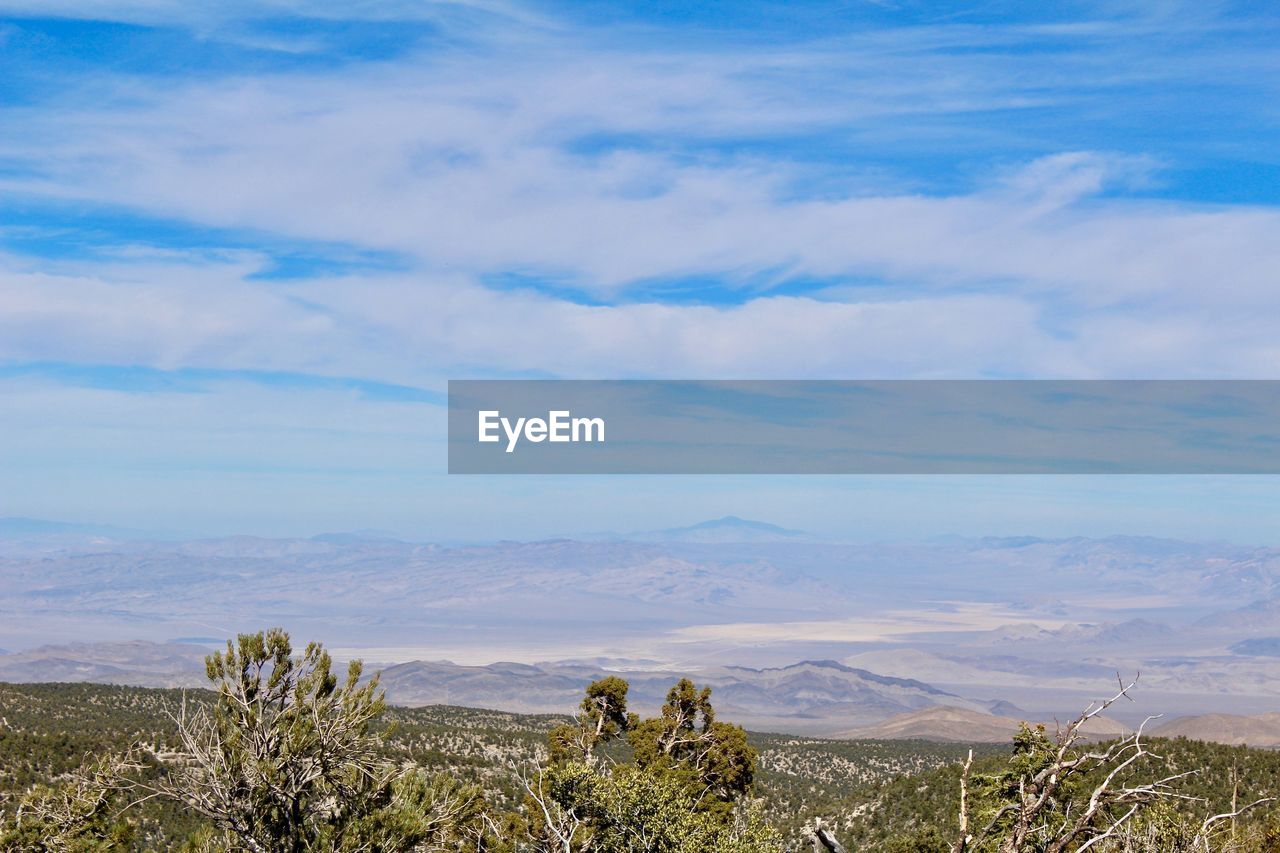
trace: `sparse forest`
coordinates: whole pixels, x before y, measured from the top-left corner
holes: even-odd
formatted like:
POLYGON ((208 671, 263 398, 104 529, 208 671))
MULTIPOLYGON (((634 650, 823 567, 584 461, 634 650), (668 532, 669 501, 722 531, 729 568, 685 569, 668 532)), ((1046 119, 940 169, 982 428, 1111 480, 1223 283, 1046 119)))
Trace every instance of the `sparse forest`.
POLYGON ((1280 753, 1137 735, 1104 743, 1088 742, 1077 731, 1085 720, 1126 695, 1132 684, 1055 732, 1026 726, 1004 747, 897 741, 844 741, 749 733, 717 716, 711 691, 683 678, 673 685, 659 714, 645 719, 627 707, 628 682, 613 676, 588 686, 575 716, 523 715, 441 706, 413 709, 386 707, 378 682, 354 662, 341 674, 318 643, 296 652, 287 634, 276 630, 242 636, 208 660, 209 691, 179 691, 69 684, 0 685, 0 849, 42 851, 154 850, 215 851, 471 851, 478 853, 655 853, 809 851, 1280 851, 1280 753))

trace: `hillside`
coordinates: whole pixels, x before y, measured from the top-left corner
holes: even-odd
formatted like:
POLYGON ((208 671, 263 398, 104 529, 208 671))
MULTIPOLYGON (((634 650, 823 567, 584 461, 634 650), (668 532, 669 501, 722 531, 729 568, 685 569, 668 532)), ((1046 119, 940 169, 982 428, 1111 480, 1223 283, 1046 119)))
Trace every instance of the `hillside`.
MULTIPOLYGON (((124 749, 140 741, 161 748, 172 744, 174 728, 171 716, 184 700, 202 702, 207 692, 80 684, 0 684, 0 809, 6 797, 37 782, 46 782, 77 766, 86 757, 124 749)), ((758 792, 772 821, 795 832, 821 814, 832 814, 842 800, 867 798, 880 785, 898 776, 914 774, 960 760, 966 749, 954 744, 833 740, 755 733, 749 737, 760 753, 758 792)), ((392 729, 388 749, 432 771, 445 770, 465 780, 481 782, 507 805, 515 805, 517 794, 510 767, 528 767, 543 756, 547 731, 566 718, 560 715, 527 715, 453 706, 435 705, 416 708, 390 707, 384 721, 392 729)), ((181 814, 157 806, 145 812, 146 839, 162 848, 192 826, 181 814)))
MULTIPOLYGON (((939 706, 897 715, 877 725, 854 729, 841 733, 839 737, 874 739, 905 739, 960 743, 1008 743, 1025 718, 996 715, 959 707, 939 706)), ((1085 740, 1100 740, 1122 737, 1130 733, 1130 728, 1099 715, 1080 728, 1085 740)), ((1051 732, 1055 731, 1055 722, 1050 721, 1041 723, 1051 732)))
MULTIPOLYGON (((838 828, 851 849, 882 849, 890 839, 905 839, 919 833, 952 831, 959 764, 970 745, 913 740, 826 739, 755 733, 749 737, 761 754, 757 790, 768 816, 799 844, 801 830, 819 816, 838 828)), ((103 754, 140 741, 163 749, 174 733, 170 716, 185 696, 181 691, 82 684, 0 685, 0 809, 9 796, 35 782, 47 781, 77 765, 85 755, 103 754)), ((554 715, 525 715, 435 704, 417 708, 391 707, 384 722, 393 726, 388 749, 431 770, 447 770, 459 778, 481 782, 502 802, 514 803, 516 794, 509 767, 527 765, 542 756, 547 730, 565 718, 554 715)), ((1241 778, 1241 798, 1280 792, 1280 753, 1182 740, 1154 740, 1161 768, 1207 769, 1184 783, 1187 794, 1203 798, 1215 809, 1230 800, 1232 772, 1241 778)), ((144 811, 144 839, 151 849, 168 847, 193 827, 187 816, 153 804, 144 811)), ((893 733, 928 735, 922 721, 974 723, 973 711, 936 708, 916 715, 918 726, 909 730, 899 721, 893 733)), ((1000 767, 1009 748, 1004 744, 977 744, 977 772, 989 773, 1000 767)), ((185 691, 186 701, 203 701, 203 691, 185 691)))
POLYGON ((960 708, 938 707, 895 716, 879 724, 842 733, 841 737, 881 739, 914 739, 944 742, 1005 743, 1018 728, 1019 722, 1016 718, 997 716, 960 708))
MULTIPOLYGON (((956 762, 917 774, 897 777, 878 787, 871 802, 857 794, 842 801, 837 807, 843 840, 850 850, 946 850, 945 840, 956 837, 960 768, 956 762)), ((1148 744, 1153 753, 1132 770, 1150 779, 1153 775, 1198 770, 1180 783, 1179 792, 1190 798, 1180 807, 1197 816, 1228 812, 1234 794, 1241 803, 1280 794, 1280 752, 1183 740, 1153 739, 1148 744)), ((998 754, 976 757, 971 773, 973 779, 994 778, 1005 764, 998 754)), ((1240 820, 1241 827, 1259 822, 1273 824, 1274 819, 1265 812, 1255 812, 1240 820)))
POLYGON ((1280 711, 1256 715, 1210 714, 1177 718, 1153 729, 1153 734, 1162 737, 1178 737, 1234 745, 1245 745, 1264 748, 1280 747, 1280 711))

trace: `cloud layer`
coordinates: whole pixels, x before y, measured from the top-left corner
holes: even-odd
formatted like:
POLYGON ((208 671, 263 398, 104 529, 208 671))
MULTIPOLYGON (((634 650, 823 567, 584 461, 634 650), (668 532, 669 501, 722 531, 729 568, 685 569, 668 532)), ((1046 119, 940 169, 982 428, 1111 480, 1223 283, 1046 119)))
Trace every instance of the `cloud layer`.
MULTIPOLYGON (((0 154, 0 368, 20 374, 53 423, 66 416, 64 392, 110 415, 108 397, 82 389, 84 372, 126 394, 128 369, 221 371, 205 390, 222 401, 199 414, 225 426, 260 405, 252 386, 288 400, 280 374, 439 391, 449 376, 672 377, 1276 377, 1280 370, 1280 193, 1264 189, 1279 174, 1275 15, 1229 4, 1074 4, 1052 9, 814 6, 760 29, 763 10, 680 23, 609 7, 513 3, 219 4, 212 11, 174 2, 0 2, 10 81, 0 154)), ((342 391, 311 390, 356 413, 369 403, 342 391)), ((181 407, 194 398, 154 387, 145 392, 181 407)))

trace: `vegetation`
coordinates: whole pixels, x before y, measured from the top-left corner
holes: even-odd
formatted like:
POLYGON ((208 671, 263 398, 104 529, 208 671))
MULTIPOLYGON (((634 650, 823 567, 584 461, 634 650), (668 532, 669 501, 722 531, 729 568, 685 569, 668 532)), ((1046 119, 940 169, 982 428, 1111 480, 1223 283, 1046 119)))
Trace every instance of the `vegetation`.
POLYGON ((244 636, 207 661, 212 690, 183 692, 88 685, 0 685, 0 850, 373 851, 474 851, 478 853, 661 853, 787 851, 825 849, 908 851, 1263 851, 1280 850, 1280 820, 1272 798, 1280 789, 1280 753, 1139 736, 1096 745, 1080 738, 1076 721, 1057 733, 1027 727, 1006 748, 908 742, 844 741, 752 734, 717 718, 710 691, 683 679, 673 686, 659 714, 646 720, 628 709, 626 680, 609 677, 589 686, 575 718, 441 707, 386 708, 376 679, 364 679, 357 663, 340 678, 318 644, 295 654, 286 634, 276 631, 244 636))
POLYGON ((525 785, 530 818, 526 834, 544 849, 570 851, 685 853, 714 850, 768 853, 781 850, 781 836, 763 820, 758 807, 745 802, 752 790, 758 753, 740 727, 716 721, 708 687, 699 691, 691 681, 682 678, 670 691, 658 717, 644 720, 626 710, 627 683, 611 676, 588 686, 577 721, 556 728, 551 735, 550 765, 525 785), (608 752, 606 747, 625 736, 627 749, 608 752))

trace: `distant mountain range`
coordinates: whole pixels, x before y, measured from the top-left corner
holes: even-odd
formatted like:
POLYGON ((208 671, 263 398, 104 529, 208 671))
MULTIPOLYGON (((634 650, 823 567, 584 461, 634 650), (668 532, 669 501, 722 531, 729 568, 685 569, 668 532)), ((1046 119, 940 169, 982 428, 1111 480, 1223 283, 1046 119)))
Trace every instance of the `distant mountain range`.
MULTIPOLYGON (((584 541, 603 540, 643 542, 678 542, 701 543, 817 541, 817 537, 805 531, 790 529, 766 522, 742 518, 730 515, 686 526, 626 533, 599 533, 574 537, 584 541)), ((136 529, 104 524, 69 522, 21 517, 0 517, 0 539, 20 540, 43 539, 65 540, 109 538, 124 541, 155 538, 155 534, 136 529)), ((326 532, 309 537, 312 541, 345 544, 372 541, 414 542, 391 531, 369 528, 359 530, 326 532)))
MULTIPOLYGON (((1000 703, 969 700, 914 680, 890 678, 830 661, 808 661, 784 667, 770 668, 719 667, 687 673, 697 684, 713 688, 713 701, 723 717, 756 729, 802 734, 825 734, 885 719, 905 711, 942 706, 976 712, 1008 707, 1000 703)), ((622 675, 631 685, 629 700, 634 710, 656 714, 669 690, 684 673, 665 670, 615 671, 578 663, 519 664, 499 663, 483 666, 463 666, 444 661, 416 661, 385 667, 379 676, 391 703, 402 706, 455 705, 529 713, 571 713, 577 708, 587 684, 611 674, 622 675)), ((133 642, 50 646, 18 654, 0 655, 0 681, 20 683, 43 682, 87 682, 159 687, 204 687, 203 659, 210 649, 186 643, 133 642)))
POLYGON ((49 542, 75 543, 93 539, 131 539, 144 538, 151 534, 138 530, 109 525, 73 523, 21 517, 0 517, 0 538, 17 541, 30 540, 43 540, 49 542))
POLYGON ((816 541, 816 537, 806 532, 787 528, 764 522, 745 519, 734 516, 727 516, 689 526, 631 533, 624 536, 612 537, 632 541, 701 543, 705 544, 767 542, 793 542, 816 541))
POLYGON ((1268 636, 1248 639, 1237 642, 1229 646, 1229 650, 1234 654, 1241 655, 1265 657, 1280 657, 1280 637, 1268 636))
MULTIPOLYGON (((1044 720, 1005 701, 969 699, 916 680, 890 677, 831 661, 806 661, 774 668, 716 667, 687 673, 698 685, 713 687, 713 700, 723 717, 757 730, 843 738, 1006 743, 1022 721, 1044 720)), ((682 672, 658 669, 616 670, 579 662, 464 666, 444 661, 415 661, 386 667, 380 674, 390 702, 400 706, 453 705, 529 713, 572 713, 588 683, 615 673, 629 680, 631 707, 645 713, 654 714, 682 672)), ((212 646, 186 642, 153 643, 136 641, 116 643, 77 643, 44 647, 20 653, 0 653, 0 683, 83 682, 155 687, 207 687, 202 661, 212 646)), ((1147 728, 1148 734, 1268 748, 1280 747, 1280 711, 1249 715, 1215 713, 1180 717, 1147 728)), ((1100 716, 1085 726, 1086 737, 1094 740, 1122 736, 1132 729, 1119 722, 1100 716)))
POLYGON ((46 646, 24 652, 0 654, 0 681, 14 683, 57 682, 95 683, 150 687, 202 687, 207 685, 203 660, 209 649, 185 643, 156 643, 134 641, 115 643, 79 643, 46 646))
MULTIPOLYGON (((830 661, 808 661, 777 668, 713 667, 687 673, 698 685, 713 687, 713 702, 724 717, 755 729, 802 734, 825 734, 890 717, 900 712, 942 705, 984 711, 998 703, 963 698, 918 681, 887 677, 830 661)), ((390 701, 399 705, 456 704, 525 712, 566 712, 576 707, 587 684, 609 674, 619 674, 630 682, 629 702, 639 710, 655 713, 682 672, 665 670, 627 671, 618 673, 572 664, 543 664, 535 666, 505 663, 468 667, 442 662, 417 661, 385 668, 381 677, 390 701)))
MULTIPOLYGON (((291 539, 241 536, 181 541, 101 536, 101 529, 18 518, 0 523, 0 647, 22 650, 44 645, 219 637, 279 625, 302 643, 316 638, 339 654, 382 665, 449 659, 463 670, 404 673, 403 701, 426 701, 450 683, 448 700, 488 705, 503 697, 519 709, 559 709, 590 671, 627 671, 655 678, 645 701, 657 698, 665 675, 688 669, 723 679, 715 689, 763 727, 821 732, 877 724, 897 714, 965 703, 985 714, 993 696, 1029 709, 1040 719, 1072 714, 1124 676, 1141 671, 1140 706, 1116 712, 1131 726, 1148 713, 1189 716, 1225 711, 1252 715, 1280 707, 1280 549, 1133 537, 1043 539, 1019 537, 868 543, 824 542, 797 530, 732 516, 696 524, 623 536, 477 544, 410 543, 376 530, 291 539), (821 673, 827 681, 810 696, 799 677, 768 680, 797 660, 837 661, 849 669, 918 685, 910 689, 844 673, 831 681, 832 666, 812 665, 805 678, 821 673), (477 671, 496 661, 515 661, 538 671, 477 671), (942 700, 920 686, 957 698, 942 700)), ((89 661, 65 649, 4 656, 0 677, 133 680, 138 673, 108 656, 89 661)), ((166 652, 139 669, 148 684, 177 683, 166 652)), ((193 651, 171 650, 178 663, 193 651)))

